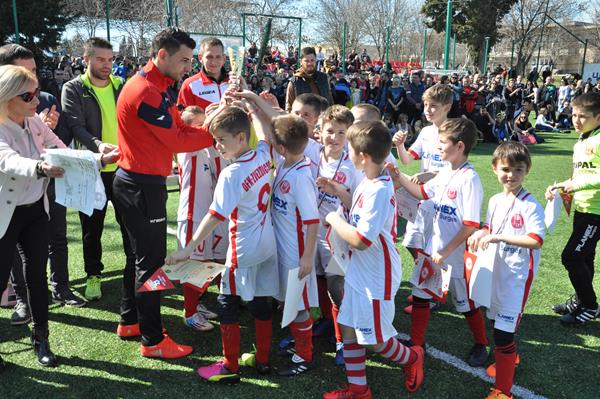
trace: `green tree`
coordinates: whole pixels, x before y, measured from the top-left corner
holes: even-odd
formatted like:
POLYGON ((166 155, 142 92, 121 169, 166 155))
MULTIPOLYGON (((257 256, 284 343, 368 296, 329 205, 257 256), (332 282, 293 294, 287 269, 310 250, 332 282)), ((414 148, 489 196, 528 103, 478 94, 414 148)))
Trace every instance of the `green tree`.
MULTIPOLYGON (((18 25, 20 34, 19 43, 30 49, 36 54, 36 58, 41 59, 43 51, 57 47, 60 43, 62 34, 65 30, 66 26, 73 20, 75 16, 67 11, 64 0, 17 0, 18 25)), ((12 5, 12 0, 0 0, 0 43, 15 42, 15 34, 12 5)))
MULTIPOLYGON (((518 0, 462 0, 453 2, 452 30, 457 36, 458 41, 468 46, 470 58, 474 60, 474 64, 482 68, 484 59, 485 45, 485 37, 490 37, 490 48, 500 39, 499 30, 500 21, 518 0)), ((426 0, 421 11, 428 19, 427 26, 434 29, 438 32, 444 32, 446 25, 446 12, 447 2, 442 0, 426 0)))

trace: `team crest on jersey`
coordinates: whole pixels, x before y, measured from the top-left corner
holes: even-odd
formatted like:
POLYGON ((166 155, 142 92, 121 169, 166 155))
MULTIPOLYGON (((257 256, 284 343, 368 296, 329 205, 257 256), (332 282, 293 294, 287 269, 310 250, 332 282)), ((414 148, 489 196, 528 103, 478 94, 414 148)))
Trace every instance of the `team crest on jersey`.
POLYGON ((291 187, 290 183, 286 180, 283 180, 280 184, 280 189, 282 193, 286 194, 290 192, 291 187))
POLYGON ((390 199, 390 201, 391 205, 395 207, 396 205, 396 200, 395 196, 392 196, 390 199))
POLYGON ((344 184, 347 180, 347 177, 345 173, 341 171, 337 171, 333 179, 336 182, 340 184, 344 184))
POLYGON ((454 188, 449 188, 447 192, 447 195, 449 199, 454 200, 457 196, 457 190, 454 188))
POLYGON ((523 217, 520 213, 516 213, 518 214, 513 215, 511 219, 511 224, 513 228, 518 229, 522 228, 524 225, 524 221, 523 217))
POLYGON ((357 202, 356 206, 359 208, 362 208, 363 204, 363 198, 361 195, 357 202))

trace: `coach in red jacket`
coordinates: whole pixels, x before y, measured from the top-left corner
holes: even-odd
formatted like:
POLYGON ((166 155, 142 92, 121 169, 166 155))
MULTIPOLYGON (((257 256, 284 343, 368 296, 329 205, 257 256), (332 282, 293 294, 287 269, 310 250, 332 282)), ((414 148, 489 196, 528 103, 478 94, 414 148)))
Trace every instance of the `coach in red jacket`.
POLYGON ((192 53, 196 42, 186 33, 176 28, 168 28, 157 34, 152 43, 152 58, 140 73, 132 78, 123 89, 117 103, 118 139, 121 156, 113 185, 115 208, 120 212, 136 258, 135 267, 125 267, 124 274, 121 319, 116 333, 122 338, 142 336, 141 353, 145 357, 176 358, 185 356, 192 352, 192 347, 176 344, 167 334, 163 334, 160 310, 160 291, 138 292, 140 288, 157 269, 163 265, 166 254, 166 178, 171 172, 172 154, 178 152, 192 152, 212 145, 213 139, 207 130, 185 126, 176 110, 176 94, 169 87, 191 70, 192 53))

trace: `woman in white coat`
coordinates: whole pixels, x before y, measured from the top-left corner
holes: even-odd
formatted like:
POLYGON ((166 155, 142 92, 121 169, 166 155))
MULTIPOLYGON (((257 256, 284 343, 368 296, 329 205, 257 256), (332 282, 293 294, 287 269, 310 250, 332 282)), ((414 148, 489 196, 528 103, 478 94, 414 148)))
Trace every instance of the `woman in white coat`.
MULTIPOLYGON (((65 170, 40 159, 45 148, 65 148, 64 144, 44 123, 36 113, 39 91, 37 77, 25 68, 11 65, 0 66, 0 259, 12 259, 16 246, 22 258, 32 317, 32 344, 38 361, 42 366, 53 367, 58 365, 56 357, 50 349, 48 341, 48 293, 46 271, 46 265, 48 257, 48 213, 49 207, 46 190, 50 178, 61 178, 65 170)), ((0 293, 5 289, 9 278, 12 262, 3 262, 0 266, 0 293)), ((110 163, 116 160, 115 154, 102 155, 101 163, 110 163)), ((0 357, 0 371, 4 370, 4 363, 0 357)))

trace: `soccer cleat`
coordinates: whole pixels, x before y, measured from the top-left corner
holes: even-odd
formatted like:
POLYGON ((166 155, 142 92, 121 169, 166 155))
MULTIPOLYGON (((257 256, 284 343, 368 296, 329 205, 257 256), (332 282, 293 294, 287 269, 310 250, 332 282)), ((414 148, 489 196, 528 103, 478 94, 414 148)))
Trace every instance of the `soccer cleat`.
POLYGON ((600 313, 600 307, 596 307, 595 309, 584 308, 580 303, 576 309, 560 317, 561 324, 569 326, 583 325, 594 319, 598 317, 600 313))
POLYGON ((198 368, 197 373, 201 378, 208 382, 217 383, 229 384, 233 383, 237 383, 240 381, 240 377, 238 373, 230 372, 225 366, 224 361, 220 361, 208 366, 198 368))
POLYGON ((132 338, 136 337, 141 336, 140 326, 139 323, 127 325, 120 324, 118 325, 116 333, 122 339, 132 338))
MULTIPOLYGON (((494 378, 496 377, 496 363, 492 363, 491 365, 486 368, 486 373, 489 377, 494 378)), ((520 363, 520 357, 517 353, 515 365, 518 366, 520 363)))
POLYGON ((490 392, 486 398, 484 399, 513 399, 512 395, 509 396, 505 394, 500 390, 496 388, 491 388, 490 392))
POLYGON ((66 289, 66 290, 58 292, 53 290, 51 296, 53 303, 67 306, 80 308, 86 306, 87 302, 83 299, 73 293, 70 289, 66 289))
POLYGON ((468 356, 467 363, 472 367, 482 367, 486 362, 488 358, 488 351, 486 346, 481 344, 475 344, 471 349, 469 353, 469 358, 468 356))
POLYGON ((239 365, 253 368, 261 375, 266 375, 271 373, 272 369, 269 363, 264 363, 266 364, 261 363, 257 363, 256 360, 255 351, 250 352, 242 354, 239 360, 239 365))
POLYGON ((140 352, 142 356, 146 357, 170 359, 175 359, 184 357, 190 354, 193 350, 192 346, 180 345, 173 341, 168 335, 164 334, 164 339, 158 344, 151 346, 140 345, 140 352))
POLYGON ((338 342, 337 344, 336 342, 336 347, 335 364, 338 366, 345 366, 345 363, 343 351, 344 346, 343 342, 338 342))
POLYGON ((288 349, 292 347, 294 347, 295 341, 293 337, 294 336, 285 336, 279 343, 279 349, 288 349))
POLYGON ((13 314, 11 316, 11 325, 15 326, 20 325, 28 324, 31 320, 31 316, 28 305, 25 303, 18 300, 15 306, 13 314))
POLYGON ((102 297, 101 286, 101 276, 89 276, 87 279, 85 292, 84 295, 88 301, 100 299, 102 297))
POLYGON ((314 362, 307 362, 301 357, 296 354, 292 355, 291 363, 287 367, 283 368, 278 371, 278 375, 288 377, 299 375, 315 368, 314 362))
POLYGON ((566 302, 553 305, 552 310, 556 313, 562 315, 564 315, 571 312, 575 310, 579 304, 579 302, 578 298, 576 294, 572 294, 566 301, 566 302))
POLYGON ((212 330, 214 329, 214 325, 208 321, 202 313, 198 312, 191 316, 184 319, 184 324, 189 327, 197 331, 203 332, 212 330))
POLYGON ((408 392, 416 392, 421 385, 423 381, 424 375, 423 364, 424 366, 424 351, 422 347, 418 346, 413 346, 410 350, 416 352, 417 358, 412 364, 404 366, 405 380, 405 387, 408 392))
POLYGON ((217 319, 219 315, 215 313, 206 308, 207 307, 200 303, 197 305, 196 312, 202 314, 205 318, 206 319, 210 320, 217 319))
POLYGON ((323 395, 323 399, 372 399, 372 393, 368 385, 363 393, 358 393, 351 390, 349 386, 344 387, 344 388, 337 390, 325 392, 323 395))

